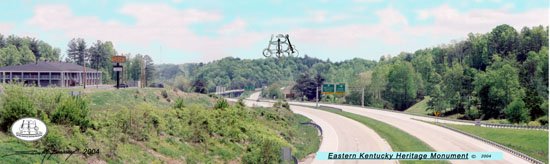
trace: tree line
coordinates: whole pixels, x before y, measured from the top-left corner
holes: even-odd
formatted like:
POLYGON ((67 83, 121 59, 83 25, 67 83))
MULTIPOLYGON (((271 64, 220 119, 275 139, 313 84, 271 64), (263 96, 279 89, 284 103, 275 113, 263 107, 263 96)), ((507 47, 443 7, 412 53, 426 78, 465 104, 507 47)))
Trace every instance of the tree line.
POLYGON ((26 64, 34 62, 46 60, 53 61, 58 61, 60 57, 61 51, 59 48, 54 48, 50 45, 44 41, 29 37, 20 37, 13 35, 5 36, 0 33, 0 67, 5 66, 26 64))
POLYGON ((155 74, 155 69, 153 59, 148 55, 139 54, 133 55, 129 53, 125 54, 118 54, 112 42, 108 41, 103 42, 99 40, 88 46, 85 40, 81 38, 75 38, 69 41, 68 45, 66 62, 72 62, 80 65, 84 65, 102 72, 103 76, 103 83, 112 83, 116 79, 116 75, 113 71, 114 64, 111 61, 111 57, 117 55, 126 56, 127 59, 125 63, 122 63, 123 69, 121 81, 136 81, 140 80, 143 66, 145 70, 146 81, 151 82, 154 80, 155 74))
MULTIPOLYGON (((84 65, 102 72, 103 76, 103 83, 113 83, 115 76, 113 73, 111 57, 118 54, 114 47, 113 43, 109 41, 102 41, 98 40, 89 46, 85 40, 81 38, 75 38, 69 41, 67 45, 67 56, 63 59, 60 49, 52 47, 51 45, 39 39, 28 37, 20 37, 13 35, 5 36, 0 33, 0 67, 14 65, 19 65, 43 61, 60 61, 71 62, 80 65, 84 65)), ((119 54, 127 57, 127 62, 123 63, 124 69, 122 81, 136 81, 140 79, 142 65, 144 65, 147 81, 152 83, 155 79, 155 68, 154 63, 151 57, 147 55, 137 54, 133 55, 129 54, 119 54)))
POLYGON ((481 34, 470 33, 465 40, 418 50, 412 53, 403 52, 393 57, 389 55, 382 56, 379 61, 366 60, 357 58, 339 62, 332 62, 307 56, 279 59, 269 58, 252 60, 229 57, 207 63, 191 63, 180 65, 158 65, 159 79, 172 84, 185 91, 213 92, 216 86, 224 86, 230 89, 241 89, 245 86, 261 87, 265 86, 287 84, 295 86, 292 92, 300 99, 313 100, 316 87, 323 83, 346 83, 348 87, 348 94, 340 96, 324 96, 322 100, 351 104, 360 104, 363 90, 365 103, 368 106, 398 110, 404 110, 427 97, 428 101, 428 110, 441 112, 445 115, 458 114, 465 119, 502 119, 506 118, 511 122, 526 122, 540 118, 547 119, 548 107, 548 27, 538 26, 529 28, 525 27, 518 31, 512 27, 504 24, 496 27, 487 33, 481 34))

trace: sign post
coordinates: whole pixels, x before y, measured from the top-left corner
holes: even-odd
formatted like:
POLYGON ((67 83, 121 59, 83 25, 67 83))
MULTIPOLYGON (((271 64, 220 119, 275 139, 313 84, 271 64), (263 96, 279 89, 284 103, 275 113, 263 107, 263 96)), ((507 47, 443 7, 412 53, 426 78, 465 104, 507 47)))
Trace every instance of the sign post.
POLYGON ((116 80, 117 78, 116 88, 119 89, 120 85, 120 79, 119 75, 122 70, 123 70, 123 66, 120 65, 120 63, 124 63, 126 61, 126 57, 124 56, 113 56, 111 57, 112 61, 113 62, 117 64, 113 67, 113 71, 116 72, 116 80))

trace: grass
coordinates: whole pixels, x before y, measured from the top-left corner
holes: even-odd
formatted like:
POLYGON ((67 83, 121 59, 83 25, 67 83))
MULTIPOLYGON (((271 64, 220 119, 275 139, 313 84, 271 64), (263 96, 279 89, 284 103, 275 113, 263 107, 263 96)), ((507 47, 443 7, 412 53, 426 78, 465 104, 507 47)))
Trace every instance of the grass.
MULTIPOLYGON (((330 108, 321 107, 321 109, 334 113, 338 114, 351 119, 359 122, 370 128, 387 141, 391 147, 393 152, 404 152, 413 151, 420 152, 433 151, 435 150, 425 143, 413 136, 391 125, 384 123, 380 121, 359 115, 330 108)), ((400 161, 400 163, 450 163, 446 161, 421 161, 405 160, 400 161)))
POLYGON ((548 131, 534 130, 513 129, 501 128, 493 128, 483 127, 468 125, 464 125, 446 124, 446 125, 471 134, 490 140, 508 147, 521 152, 532 157, 542 161, 548 164, 548 131))
POLYGON ((406 110, 404 111, 407 113, 411 113, 425 115, 430 115, 433 113, 430 111, 425 110, 428 108, 428 102, 431 98, 429 96, 425 96, 423 100, 417 103, 410 107, 406 110))
MULTIPOLYGON (((93 126, 84 132, 79 131, 77 126, 56 124, 51 122, 46 115, 45 121, 48 126, 48 136, 58 142, 54 145, 64 149, 85 148, 100 148, 100 154, 96 156, 97 160, 109 163, 166 163, 172 161, 177 161, 187 163, 250 163, 254 161, 265 161, 261 163, 277 162, 280 147, 291 147, 294 156, 300 158, 317 151, 320 141, 315 128, 298 124, 309 120, 305 117, 293 114, 290 110, 282 108, 271 108, 253 109, 235 104, 225 109, 212 109, 217 100, 201 94, 187 93, 169 89, 158 89, 148 88, 142 89, 130 88, 115 90, 91 89, 83 91, 82 98, 88 101, 88 106, 90 110, 89 116, 93 126), (183 99, 183 106, 177 109, 173 107, 176 99, 183 99), (266 148, 271 149, 269 153, 265 153, 266 148), (161 95, 164 90, 168 96, 161 95)), ((62 99, 69 98, 68 91, 83 89, 28 88, 23 87, 25 96, 37 97, 31 100, 38 110, 49 111, 55 111, 58 105, 54 100, 57 95, 63 95, 62 99)), ((20 141, 6 132, 0 132, 0 156, 16 150, 43 150, 45 145, 50 143, 43 140, 34 143, 20 141)), ((0 160, 9 163, 35 163, 41 160, 41 156, 9 156, 0 160)), ((90 159, 86 159, 81 156, 73 156, 66 162, 71 163, 88 163, 90 159)), ((64 156, 53 156, 45 163, 59 163, 64 161, 64 156)), ((8 98, 8 93, 0 96, 0 105, 8 98)))
MULTIPOLYGON (((293 124, 293 129, 297 130, 296 131, 296 137, 297 139, 292 142, 298 151, 294 155, 299 159, 301 159, 312 153, 316 152, 319 148, 320 144, 320 140, 318 134, 317 128, 307 125, 293 124)), ((295 123, 302 123, 311 121, 310 119, 304 116, 300 115, 297 114, 295 117, 297 122, 295 123)))

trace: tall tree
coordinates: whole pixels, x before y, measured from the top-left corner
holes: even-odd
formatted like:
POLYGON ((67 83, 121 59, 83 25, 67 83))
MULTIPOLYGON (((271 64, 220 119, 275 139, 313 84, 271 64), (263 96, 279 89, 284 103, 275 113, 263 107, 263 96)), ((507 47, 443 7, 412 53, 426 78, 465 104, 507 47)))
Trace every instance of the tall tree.
POLYGON ((73 38, 68 44, 67 55, 68 53, 68 60, 72 62, 76 62, 79 65, 83 65, 85 64, 87 59, 88 59, 87 46, 85 40, 81 38, 73 38))
POLYGON ((415 101, 417 94, 417 83, 415 79, 416 74, 413 67, 412 67, 411 63, 407 62, 403 62, 399 61, 392 65, 392 67, 388 75, 388 82, 386 92, 386 97, 394 106, 395 110, 404 110, 411 106, 415 101))

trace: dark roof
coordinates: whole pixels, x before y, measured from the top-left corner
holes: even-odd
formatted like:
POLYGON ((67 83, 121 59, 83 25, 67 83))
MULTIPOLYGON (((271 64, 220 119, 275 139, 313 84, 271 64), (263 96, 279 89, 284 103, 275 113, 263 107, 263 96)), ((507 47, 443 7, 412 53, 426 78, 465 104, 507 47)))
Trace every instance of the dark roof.
MULTIPOLYGON (((0 71, 6 72, 9 71, 16 71, 18 72, 23 71, 36 72, 40 71, 45 72, 51 72, 72 71, 83 71, 83 67, 79 65, 72 63, 61 62, 51 61, 45 62, 47 61, 42 61, 35 63, 35 62, 27 64, 21 65, 14 65, 10 66, 0 67, 0 71)), ((96 71, 95 69, 87 68, 86 67, 87 71, 96 71)))

